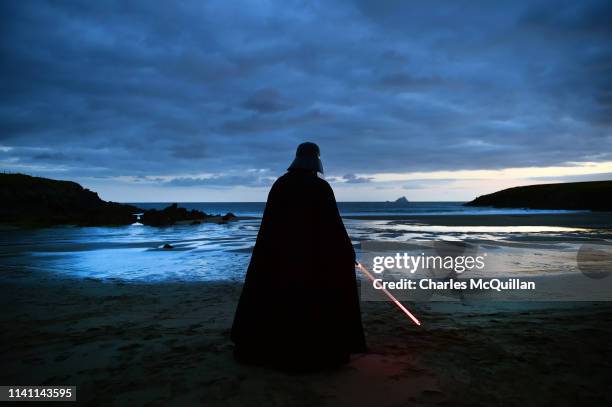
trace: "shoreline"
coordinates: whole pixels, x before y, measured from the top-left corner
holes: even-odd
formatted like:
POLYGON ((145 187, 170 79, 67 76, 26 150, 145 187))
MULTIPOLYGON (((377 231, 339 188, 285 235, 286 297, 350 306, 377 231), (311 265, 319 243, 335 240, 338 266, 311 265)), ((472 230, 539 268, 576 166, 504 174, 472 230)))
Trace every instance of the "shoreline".
POLYGON ((578 212, 576 213, 546 214, 481 214, 445 215, 353 215, 343 216, 344 219, 363 220, 381 220, 394 221, 394 223, 419 224, 438 226, 549 226, 572 227, 599 229, 612 229, 612 212, 578 212))
MULTIPOLYGON (((574 213, 542 214, 467 214, 439 215, 435 214, 413 215, 340 215, 345 220, 381 221, 389 221, 395 224, 406 224, 440 226, 552 226, 594 229, 612 229, 612 212, 576 212, 574 213)), ((171 225, 161 226, 148 226, 155 228, 161 228, 175 226, 186 226, 208 223, 220 224, 234 222, 256 220, 261 220, 261 216, 245 216, 241 215, 227 221, 223 221, 221 216, 213 216, 209 218, 196 221, 178 221, 171 225)), ((41 229, 60 227, 118 227, 135 226, 131 225, 82 226, 75 224, 25 225, 5 222, 0 224, 0 230, 22 230, 41 229)))

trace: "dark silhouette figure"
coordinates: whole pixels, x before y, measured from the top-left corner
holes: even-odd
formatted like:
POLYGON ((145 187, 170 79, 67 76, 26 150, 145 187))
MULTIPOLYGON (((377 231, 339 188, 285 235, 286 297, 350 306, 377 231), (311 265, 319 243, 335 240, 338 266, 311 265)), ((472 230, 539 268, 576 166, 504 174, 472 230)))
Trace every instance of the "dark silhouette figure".
POLYGON ((348 362, 350 353, 364 352, 366 348, 362 325, 354 264, 355 253, 338 211, 333 191, 326 181, 317 177, 317 171, 322 172, 318 146, 313 143, 303 143, 298 148, 295 159, 286 173, 275 182, 271 189, 235 316, 231 337, 235 344, 235 357, 241 362, 272 366, 291 371, 305 371, 335 366, 348 362))

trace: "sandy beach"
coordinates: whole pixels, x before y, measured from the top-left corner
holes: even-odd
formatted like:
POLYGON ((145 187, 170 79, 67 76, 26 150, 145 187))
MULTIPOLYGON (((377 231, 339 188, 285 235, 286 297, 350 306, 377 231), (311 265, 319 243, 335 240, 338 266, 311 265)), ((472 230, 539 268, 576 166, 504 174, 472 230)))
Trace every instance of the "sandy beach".
POLYGON ((264 405, 287 406, 341 405, 352 406, 447 405, 535 405, 539 399, 554 405, 574 405, 584 402, 606 405, 612 400, 606 379, 612 366, 609 342, 612 332, 612 308, 609 304, 571 303, 540 304, 488 303, 467 306, 451 302, 410 305, 424 322, 421 328, 415 327, 388 302, 362 302, 362 311, 370 352, 354 357, 350 364, 337 370, 294 377, 269 369, 239 365, 233 359, 229 331, 240 288, 238 283, 166 283, 143 285, 109 281, 59 279, 15 271, 3 276, 1 290, 2 321, 1 348, 3 359, 0 382, 8 384, 76 384, 79 405, 264 405))
MULTIPOLYGON (((0 286, 2 367, 1 384, 76 385, 79 405, 331 406, 492 405, 537 405, 543 400, 552 405, 605 404, 612 402, 607 379, 612 363, 609 339, 612 335, 612 302, 511 302, 473 299, 461 302, 449 297, 444 302, 404 302, 424 323, 418 328, 389 302, 361 301, 361 308, 370 352, 354 356, 349 364, 339 369, 304 375, 291 375, 264 368, 240 365, 234 361, 229 337, 232 321, 259 221, 255 219, 221 224, 181 225, 159 229, 147 227, 99 228, 61 228, 16 231, 2 239, 0 286), (162 250, 163 243, 172 243, 173 250, 162 250)), ((593 213, 565 215, 414 216, 355 219, 344 219, 357 250, 365 239, 399 243, 417 252, 443 238, 476 245, 500 257, 501 270, 545 277, 552 273, 588 281, 576 269, 576 252, 583 243, 609 245, 609 216, 593 213), (530 229, 530 224, 548 227, 530 229), (507 229, 516 225, 527 229, 507 229)))
POLYGON ((584 211, 584 212, 561 214, 507 214, 502 216, 498 215, 374 215, 345 216, 347 219, 370 220, 390 220, 396 223, 413 224, 421 224, 441 226, 551 226, 585 228, 598 228, 612 229, 612 215, 607 212, 592 212, 584 211))

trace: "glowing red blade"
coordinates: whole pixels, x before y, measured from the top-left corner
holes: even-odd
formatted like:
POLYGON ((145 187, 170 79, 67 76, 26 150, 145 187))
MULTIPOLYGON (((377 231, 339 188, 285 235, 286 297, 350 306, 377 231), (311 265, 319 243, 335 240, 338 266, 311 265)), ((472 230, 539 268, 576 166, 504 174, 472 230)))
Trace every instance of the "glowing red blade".
MULTIPOLYGON (((401 309, 417 326, 421 325, 420 321, 407 309, 403 305, 400 301, 395 298, 389 291, 382 287, 382 291, 401 309)), ((356 264, 364 274, 374 283, 375 278, 364 266, 359 263, 356 264)))

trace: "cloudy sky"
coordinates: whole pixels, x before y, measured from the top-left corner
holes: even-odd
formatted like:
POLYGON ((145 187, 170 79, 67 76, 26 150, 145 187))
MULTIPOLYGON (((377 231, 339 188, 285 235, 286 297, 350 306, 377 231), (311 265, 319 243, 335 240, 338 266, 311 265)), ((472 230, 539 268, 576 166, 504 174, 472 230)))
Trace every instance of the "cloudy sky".
POLYGON ((0 3, 0 166, 3 170, 77 181, 99 192, 102 198, 123 201, 262 201, 273 179, 284 172, 301 141, 319 143, 326 172, 339 200, 385 200, 404 195, 413 200, 464 200, 505 187, 531 183, 612 178, 612 3, 604 1, 441 2, 371 1, 196 1, 6 1, 0 3))

